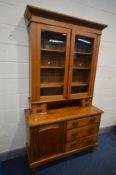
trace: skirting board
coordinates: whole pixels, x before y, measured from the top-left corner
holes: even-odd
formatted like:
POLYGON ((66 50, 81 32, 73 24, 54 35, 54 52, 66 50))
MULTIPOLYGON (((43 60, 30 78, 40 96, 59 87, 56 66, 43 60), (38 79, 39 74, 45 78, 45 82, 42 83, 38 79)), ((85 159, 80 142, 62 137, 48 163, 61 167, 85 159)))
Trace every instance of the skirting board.
MULTIPOLYGON (((1 153, 0 156, 0 160, 3 161, 11 159, 22 156, 26 155, 26 148, 21 148, 19 149, 7 152, 1 153)), ((101 134, 109 132, 116 132, 116 126, 109 126, 111 127, 100 128, 99 134, 101 134)))

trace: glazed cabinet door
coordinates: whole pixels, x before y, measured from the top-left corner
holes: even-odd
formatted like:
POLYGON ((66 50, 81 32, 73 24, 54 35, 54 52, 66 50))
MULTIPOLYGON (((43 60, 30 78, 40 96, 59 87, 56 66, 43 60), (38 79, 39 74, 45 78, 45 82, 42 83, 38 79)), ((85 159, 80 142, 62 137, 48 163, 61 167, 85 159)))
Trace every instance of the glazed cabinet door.
POLYGON ((37 32, 38 38, 38 60, 37 60, 39 65, 38 76, 40 77, 39 79, 38 86, 37 91, 38 89, 38 97, 40 101, 51 101, 55 99, 57 99, 57 100, 66 98, 67 88, 68 71, 69 59, 70 36, 70 30, 68 29, 53 26, 47 25, 38 24, 38 34, 37 32))
POLYGON ((64 135, 64 123, 54 123, 56 124, 51 124, 38 127, 34 128, 33 131, 33 139, 32 143, 34 147, 32 150, 33 151, 32 156, 33 154, 33 160, 38 160, 54 156, 55 155, 64 152, 64 144, 65 146, 64 140, 65 142, 64 135))
POLYGON ((91 74, 95 74, 96 60, 97 58, 96 53, 97 41, 97 37, 95 34, 91 34, 86 32, 80 32, 74 30, 72 31, 71 46, 70 64, 69 75, 68 93, 68 97, 71 98, 85 97, 89 95, 92 95, 92 87, 94 83, 94 76, 91 74))

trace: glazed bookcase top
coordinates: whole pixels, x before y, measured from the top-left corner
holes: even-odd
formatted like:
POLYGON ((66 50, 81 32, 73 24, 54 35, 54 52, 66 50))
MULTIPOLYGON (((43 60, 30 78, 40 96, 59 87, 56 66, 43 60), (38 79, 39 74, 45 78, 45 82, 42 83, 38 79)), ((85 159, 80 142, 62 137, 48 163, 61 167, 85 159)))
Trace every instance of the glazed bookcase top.
POLYGON ((73 24, 81 26, 88 27, 95 29, 102 30, 107 27, 107 25, 99 23, 94 22, 87 20, 82 19, 72 16, 70 16, 56 12, 52 12, 54 11, 47 10, 40 8, 28 5, 27 6, 25 12, 25 14, 24 15, 28 22, 29 21, 30 21, 32 16, 37 16, 49 19, 57 20, 62 22, 66 22, 72 24, 73 24))

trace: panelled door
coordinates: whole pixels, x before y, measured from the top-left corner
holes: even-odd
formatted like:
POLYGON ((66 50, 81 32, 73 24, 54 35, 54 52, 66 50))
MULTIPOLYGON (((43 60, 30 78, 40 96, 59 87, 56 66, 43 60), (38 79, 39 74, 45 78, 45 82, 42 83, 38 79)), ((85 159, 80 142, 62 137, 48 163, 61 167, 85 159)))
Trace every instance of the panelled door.
POLYGON ((58 100, 66 98, 68 78, 69 55, 70 41, 70 29, 67 29, 59 27, 41 24, 39 25, 38 23, 38 40, 39 44, 38 45, 39 53, 38 57, 39 64, 39 68, 38 75, 40 78, 38 85, 39 86, 38 91, 39 100, 41 101, 52 100, 57 99, 58 100))
POLYGON ((72 98, 85 97, 92 94, 92 90, 94 82, 94 77, 95 76, 91 75, 96 73, 94 71, 97 57, 96 56, 96 44, 97 39, 95 34, 91 34, 86 32, 80 32, 73 30, 72 33, 71 44, 70 59, 69 72, 68 91, 68 98, 72 98))
POLYGON ((57 154, 64 152, 65 142, 64 136, 65 134, 65 123, 54 123, 56 124, 51 124, 38 127, 33 128, 32 131, 32 137, 33 135, 32 144, 31 146, 35 145, 34 146, 34 148, 32 148, 33 154, 32 152, 33 158, 31 159, 36 160, 43 158, 51 157, 57 154))

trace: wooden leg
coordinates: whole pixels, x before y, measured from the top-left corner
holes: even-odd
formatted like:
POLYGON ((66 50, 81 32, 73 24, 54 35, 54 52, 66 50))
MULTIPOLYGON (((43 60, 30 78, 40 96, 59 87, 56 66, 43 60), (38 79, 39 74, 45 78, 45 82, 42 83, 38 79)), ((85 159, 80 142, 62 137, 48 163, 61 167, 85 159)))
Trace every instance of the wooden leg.
POLYGON ((35 175, 36 171, 36 168, 31 168, 31 171, 33 175, 35 175))
POLYGON ((92 153, 95 151, 96 147, 97 146, 93 147, 90 149, 91 154, 92 153))

